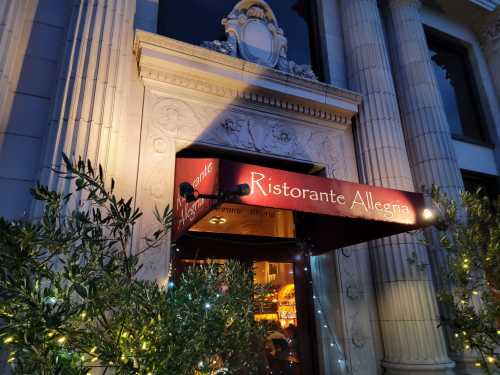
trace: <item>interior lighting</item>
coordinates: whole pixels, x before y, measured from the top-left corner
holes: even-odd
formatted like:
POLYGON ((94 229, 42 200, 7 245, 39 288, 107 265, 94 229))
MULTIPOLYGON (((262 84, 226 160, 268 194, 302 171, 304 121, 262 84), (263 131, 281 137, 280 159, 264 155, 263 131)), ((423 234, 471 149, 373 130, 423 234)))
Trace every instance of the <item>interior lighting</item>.
POLYGON ((223 217, 217 216, 213 216, 209 221, 210 224, 214 224, 215 225, 220 224, 225 224, 227 221, 227 219, 223 217))

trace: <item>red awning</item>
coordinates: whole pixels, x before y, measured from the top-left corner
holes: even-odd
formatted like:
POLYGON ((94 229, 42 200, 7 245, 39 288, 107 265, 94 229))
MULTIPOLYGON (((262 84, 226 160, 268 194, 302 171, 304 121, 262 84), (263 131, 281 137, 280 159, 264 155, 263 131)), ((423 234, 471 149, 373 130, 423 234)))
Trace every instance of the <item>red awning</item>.
POLYGON ((378 187, 309 175, 213 158, 176 158, 173 240, 177 240, 201 220, 206 219, 224 204, 231 206, 224 212, 233 212, 236 205, 243 205, 283 211, 293 211, 298 222, 297 229, 298 237, 308 237, 320 251, 324 251, 420 228, 430 224, 424 218, 424 198, 422 194, 378 187), (217 195, 221 192, 233 190, 236 185, 248 184, 251 192, 245 196, 232 196, 223 202, 209 199, 199 199, 189 204, 180 194, 179 184, 187 182, 201 194, 217 195))

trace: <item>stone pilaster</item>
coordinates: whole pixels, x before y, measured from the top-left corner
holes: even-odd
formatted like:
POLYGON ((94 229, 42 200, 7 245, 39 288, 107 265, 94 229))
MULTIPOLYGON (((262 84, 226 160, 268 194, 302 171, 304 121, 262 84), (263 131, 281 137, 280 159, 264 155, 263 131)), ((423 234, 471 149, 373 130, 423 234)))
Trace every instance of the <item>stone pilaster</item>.
POLYGON ((480 40, 490 69, 490 73, 494 84, 498 102, 500 103, 500 6, 497 6, 497 10, 485 20, 482 20, 484 26, 480 28, 480 40))
MULTIPOLYGON (((366 183, 410 191, 414 189, 405 143, 396 95, 382 23, 376 0, 341 0, 341 7, 348 71, 349 88, 364 94, 356 129, 359 168, 362 181, 366 183)), ((407 233, 371 242, 370 247, 384 349, 383 366, 388 374, 435 374, 448 372, 454 364, 448 358, 443 332, 438 327, 438 310, 429 270, 413 266, 407 260, 414 256, 422 263, 428 263, 427 249, 418 243, 419 238, 407 233)))
POLYGON ((46 140, 41 180, 51 188, 63 191, 68 189, 67 182, 58 178, 50 169, 60 165, 62 152, 73 158, 91 159, 94 164, 101 164, 106 168, 110 158, 110 149, 111 135, 116 129, 123 107, 122 98, 121 75, 128 60, 123 58, 124 51, 132 51, 133 18, 135 11, 135 0, 76 0, 73 7, 55 100, 48 136, 46 140))

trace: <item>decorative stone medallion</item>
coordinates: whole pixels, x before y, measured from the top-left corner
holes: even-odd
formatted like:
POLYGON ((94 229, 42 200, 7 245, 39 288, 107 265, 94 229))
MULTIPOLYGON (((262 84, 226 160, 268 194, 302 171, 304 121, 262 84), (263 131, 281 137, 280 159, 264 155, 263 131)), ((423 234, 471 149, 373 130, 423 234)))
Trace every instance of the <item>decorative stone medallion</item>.
POLYGON ((203 47, 229 55, 242 58, 248 61, 279 70, 305 78, 317 81, 316 76, 309 65, 300 65, 287 59, 287 40, 284 35, 284 31, 279 26, 276 18, 270 6, 264 0, 242 0, 236 5, 226 18, 222 20, 227 37, 227 41, 207 41, 202 43, 203 47))

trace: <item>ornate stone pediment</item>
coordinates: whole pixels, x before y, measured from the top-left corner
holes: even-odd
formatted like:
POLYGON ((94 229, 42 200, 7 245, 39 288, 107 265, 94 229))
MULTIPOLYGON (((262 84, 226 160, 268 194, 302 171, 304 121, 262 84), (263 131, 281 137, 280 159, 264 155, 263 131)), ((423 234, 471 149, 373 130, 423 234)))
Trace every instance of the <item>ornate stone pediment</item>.
POLYGON ((264 0, 242 0, 236 5, 226 18, 222 20, 227 37, 227 41, 209 41, 202 43, 203 47, 236 57, 271 68, 273 68, 308 79, 317 80, 316 76, 309 65, 300 65, 287 59, 287 41, 283 30, 279 26, 276 18, 270 6, 264 0))

